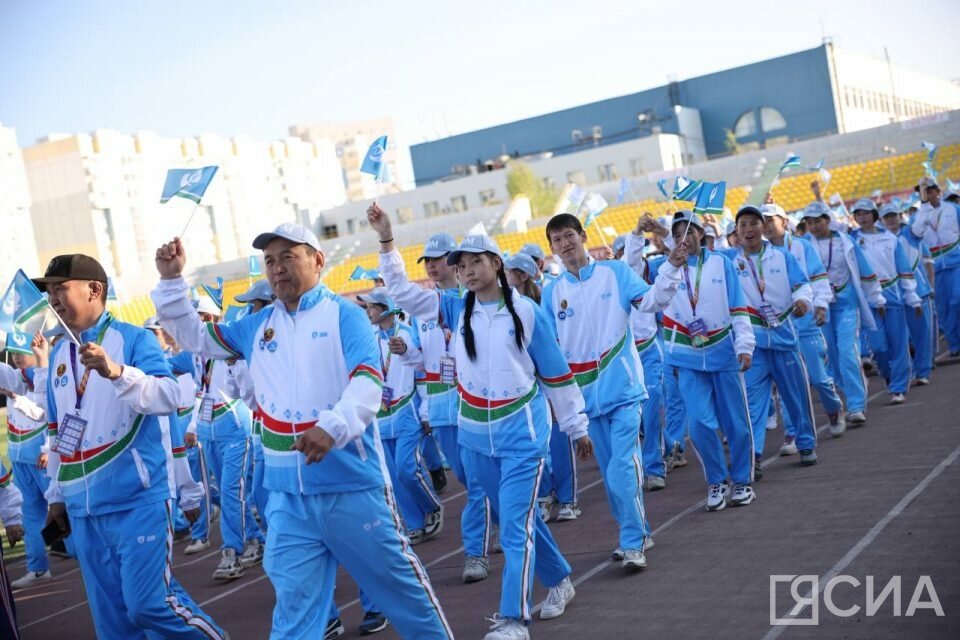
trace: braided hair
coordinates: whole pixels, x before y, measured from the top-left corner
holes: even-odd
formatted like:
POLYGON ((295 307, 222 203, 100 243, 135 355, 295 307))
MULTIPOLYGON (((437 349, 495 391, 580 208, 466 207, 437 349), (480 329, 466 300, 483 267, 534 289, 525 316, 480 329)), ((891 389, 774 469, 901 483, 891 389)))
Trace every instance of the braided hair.
MULTIPOLYGON (((502 259, 498 268, 497 275, 504 303, 513 320, 515 332, 515 341, 519 350, 523 350, 524 331, 522 322, 514 307, 511 289, 507 281, 502 259)), ((470 290, 466 295, 463 331, 464 343, 468 356, 472 362, 476 360, 476 350, 475 339, 471 324, 471 320, 476 301, 476 293, 470 290)), ((489 252, 488 255, 492 257, 495 255, 489 252)))

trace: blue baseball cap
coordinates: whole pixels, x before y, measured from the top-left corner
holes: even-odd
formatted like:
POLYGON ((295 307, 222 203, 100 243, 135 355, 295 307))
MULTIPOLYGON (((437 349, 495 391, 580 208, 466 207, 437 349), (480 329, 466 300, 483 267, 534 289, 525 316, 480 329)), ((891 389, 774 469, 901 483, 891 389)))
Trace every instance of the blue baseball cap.
POLYGON ((885 204, 880 210, 880 216, 884 217, 888 215, 895 215, 899 216, 901 212, 900 207, 896 204, 891 202, 885 204))
POLYGON ((465 236, 458 248, 448 254, 447 259, 448 265, 454 265, 458 263, 461 254, 466 253, 471 253, 478 254, 488 252, 500 256, 501 254, 499 247, 493 239, 484 234, 476 234, 465 236))
POLYGON ((153 330, 159 330, 162 328, 156 316, 150 316, 144 321, 142 325, 144 329, 153 330))
POLYGON ((505 258, 504 265, 506 269, 516 269, 528 274, 532 278, 536 278, 538 274, 539 270, 532 256, 521 252, 505 258))
POLYGON ((826 204, 820 201, 814 201, 805 208, 802 213, 801 218, 816 218, 823 217, 832 218, 831 210, 826 204))
POLYGON ((395 306, 393 301, 388 295, 385 287, 378 287, 365 294, 359 294, 357 297, 358 300, 366 304, 375 304, 384 306, 392 310, 395 306))
POLYGON ((256 300, 260 300, 268 303, 273 301, 275 297, 269 283, 265 278, 256 282, 245 292, 234 297, 237 302, 248 303, 256 300))
POLYGON ((259 234, 253 241, 253 247, 260 250, 264 249, 268 243, 277 238, 283 238, 297 244, 305 244, 317 251, 323 251, 315 234, 305 226, 294 223, 283 223, 275 228, 272 232, 267 232, 259 234))
POLYGON ((853 212, 860 210, 873 212, 874 214, 879 215, 878 208, 874 201, 868 198, 861 198, 856 201, 851 210, 853 212))
POLYGON ((682 222, 686 222, 702 231, 703 231, 703 224, 698 215, 694 214, 692 211, 684 209, 685 210, 680 210, 675 213, 671 222, 671 232, 675 225, 682 222))
POLYGON ((457 246, 455 239, 449 234, 445 233, 439 233, 430 237, 424 247, 423 253, 416 263, 422 262, 426 258, 439 258, 444 256, 455 250, 457 246))
POLYGON ((614 254, 625 249, 625 244, 626 240, 625 235, 618 235, 614 240, 611 246, 614 254))
POLYGON ((539 260, 545 260, 545 253, 539 244, 533 243, 526 243, 520 250, 520 252, 539 260))

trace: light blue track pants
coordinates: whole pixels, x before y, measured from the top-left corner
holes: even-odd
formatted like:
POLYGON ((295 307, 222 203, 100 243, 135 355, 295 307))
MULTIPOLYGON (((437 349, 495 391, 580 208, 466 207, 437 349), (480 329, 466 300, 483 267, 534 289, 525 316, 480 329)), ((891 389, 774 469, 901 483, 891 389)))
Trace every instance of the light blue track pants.
POLYGON ((911 362, 909 352, 909 332, 906 319, 906 313, 914 314, 913 309, 906 309, 902 306, 887 304, 883 318, 874 309, 873 313, 877 328, 866 332, 880 372, 886 381, 888 394, 907 393, 911 376, 911 362))
POLYGON ((948 269, 940 269, 935 272, 935 293, 936 307, 941 329, 947 341, 950 352, 960 352, 960 267, 955 267, 948 269))
POLYGON ((401 434, 399 438, 381 439, 389 473, 394 484, 394 489, 403 519, 408 531, 424 528, 426 515, 437 510, 441 503, 434 491, 422 458, 423 434, 418 429, 416 433, 401 434))
POLYGON ((252 439, 247 437, 225 440, 210 440, 204 443, 203 451, 210 472, 216 477, 219 489, 221 511, 220 526, 223 542, 220 549, 234 549, 238 555, 242 553, 248 536, 261 540, 263 539, 252 513, 248 499, 250 491, 247 483, 252 463, 252 439))
POLYGON ((754 453, 757 457, 763 453, 766 434, 766 424, 771 404, 772 386, 776 384, 784 414, 791 417, 792 428, 796 431, 796 444, 799 450, 816 449, 816 433, 807 372, 799 350, 789 351, 767 349, 758 347, 754 350, 751 367, 743 374, 746 390, 754 443, 754 453))
POLYGON ((547 462, 547 469, 541 482, 539 497, 543 499, 555 494, 558 503, 576 503, 578 499, 578 483, 575 453, 575 448, 567 435, 561 431, 558 424, 554 422, 551 429, 550 446, 550 456, 547 462))
POLYGON ((13 469, 13 481, 23 496, 22 511, 22 521, 28 572, 45 572, 50 568, 43 539, 41 532, 45 525, 48 507, 44 494, 50 481, 46 471, 38 469, 35 463, 15 462, 11 465, 13 469))
MULTIPOLYGON (((821 404, 828 415, 841 412, 843 406, 835 385, 827 370, 827 345, 822 333, 818 331, 814 334, 800 334, 799 339, 800 350, 804 360, 810 385, 818 393, 821 404)), ((784 433, 790 436, 796 436, 796 430, 788 410, 784 409, 782 415, 784 422, 784 433)))
POLYGON ((469 477, 462 460, 462 452, 458 440, 459 428, 454 425, 432 425, 434 437, 442 450, 445 458, 460 483, 466 488, 467 494, 466 502, 461 514, 461 530, 465 556, 485 557, 489 555, 488 544, 491 526, 491 515, 490 504, 478 480, 469 477))
POLYGON ((646 475, 664 477, 666 472, 664 462, 664 452, 672 449, 672 442, 669 443, 664 431, 664 391, 663 380, 664 372, 661 348, 656 339, 640 353, 647 395, 647 399, 643 402, 641 417, 644 435, 641 445, 643 465, 646 475))
POLYGON ((855 293, 849 284, 836 296, 838 301, 830 304, 829 320, 822 328, 827 345, 828 372, 843 392, 848 412, 865 412, 866 402, 866 385, 861 366, 859 333, 861 325, 855 293))

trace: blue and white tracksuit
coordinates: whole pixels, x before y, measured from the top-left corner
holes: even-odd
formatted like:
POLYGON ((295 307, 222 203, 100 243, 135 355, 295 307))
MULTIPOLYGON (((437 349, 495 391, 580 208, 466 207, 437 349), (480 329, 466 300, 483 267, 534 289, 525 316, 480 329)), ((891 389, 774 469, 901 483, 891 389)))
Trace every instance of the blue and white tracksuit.
MULTIPOLYGON (((750 485, 753 479, 753 441, 746 394, 738 360, 739 355, 753 355, 755 337, 748 315, 747 303, 733 264, 725 255, 702 248, 700 256, 690 256, 677 293, 663 313, 663 332, 666 367, 676 369, 678 386, 682 393, 689 426, 691 442, 701 462, 708 484, 720 484, 730 477, 736 485, 750 485), (703 344, 697 345, 689 327, 697 319, 703 320, 706 330, 703 344), (715 431, 722 429, 729 443, 731 458, 729 475, 722 442, 715 431)), ((655 274, 670 264, 659 260, 651 265, 655 274)))
MULTIPOLYGON (((12 470, 8 472, 0 460, 0 525, 7 526, 22 525, 22 506, 23 500, 20 492, 16 485, 11 482, 12 470)), ((0 637, 15 640, 20 638, 13 595, 2 552, 0 548, 0 637)))
POLYGON ((222 360, 242 356, 248 364, 261 420, 265 467, 264 486, 271 493, 265 515, 268 522, 264 567, 277 593, 271 638, 301 639, 321 637, 327 625, 339 562, 405 637, 448 638, 452 636, 424 568, 404 537, 386 467, 375 418, 381 403, 383 383, 376 342, 364 311, 319 284, 302 295, 293 313, 279 300, 258 312, 231 323, 203 325, 189 301, 187 283, 181 278, 162 281, 152 295, 161 323, 186 350, 222 360), (305 456, 292 448, 300 434, 319 427, 332 438, 334 446, 319 463, 307 464, 305 456))
MULTIPOLYGON (((175 531, 190 529, 192 534, 194 528, 187 520, 183 512, 198 508, 201 510, 198 520, 207 518, 210 510, 206 508, 206 498, 207 492, 203 482, 193 476, 184 441, 185 435, 190 427, 194 415, 193 408, 195 397, 195 385, 192 375, 183 373, 177 376, 179 400, 177 413, 171 414, 169 422, 172 455, 178 507, 175 511, 174 522, 175 531)), ((204 540, 207 534, 203 532, 204 540)))
MULTIPOLYGON (((813 304, 809 312, 800 318, 791 317, 791 321, 798 333, 799 348, 807 370, 808 379, 811 387, 817 390, 822 406, 828 415, 839 414, 842 408, 842 403, 835 384, 827 369, 827 346, 822 330, 816 323, 813 310, 820 307, 829 313, 829 307, 834 297, 825 268, 816 250, 805 238, 800 238, 787 234, 784 238, 784 247, 791 253, 809 279, 813 297, 813 304)), ((789 410, 784 405, 782 413, 785 434, 791 437, 796 437, 796 429, 789 410)), ((771 412, 775 408, 771 402, 771 412)))
POLYGON ((867 233, 856 229, 851 235, 853 241, 859 245, 878 277, 885 303, 885 312, 882 317, 874 310, 875 329, 868 332, 868 338, 879 370, 887 382, 887 391, 891 394, 905 394, 908 390, 911 377, 911 364, 909 352, 909 331, 907 327, 906 313, 914 314, 921 306, 921 300, 917 295, 913 264, 909 262, 897 236, 881 226, 876 226, 876 233, 867 233))
POLYGON ((583 394, 590 423, 590 432, 611 510, 620 527, 619 545, 622 550, 640 550, 651 531, 643 507, 643 468, 639 448, 640 405, 647 397, 643 371, 631 328, 631 313, 634 309, 651 314, 664 307, 675 294, 680 271, 672 267, 663 269, 663 278, 652 288, 625 263, 620 261, 595 261, 582 268, 576 277, 567 270, 546 286, 542 296, 542 307, 559 340, 560 347, 583 394))
POLYGON ((23 497, 22 511, 27 568, 29 572, 45 572, 50 568, 41 532, 45 525, 47 505, 44 495, 50 481, 46 471, 38 468, 37 463, 42 452, 46 452, 46 406, 44 389, 46 384, 47 369, 38 368, 14 369, 0 362, 0 387, 18 395, 7 403, 7 424, 8 456, 12 465, 13 481, 23 497))
POLYGON ((209 471, 216 478, 220 496, 222 549, 233 549, 238 556, 243 553, 248 535, 255 539, 262 539, 248 502, 249 488, 246 482, 252 466, 251 420, 249 407, 244 402, 241 379, 247 375, 245 362, 230 363, 201 357, 185 351, 171 359, 171 367, 176 375, 190 373, 195 380, 199 403, 195 405, 197 437, 209 471), (204 404, 209 404, 208 415, 203 415, 204 404))
POLYGON ((523 349, 517 349, 513 318, 503 302, 489 304, 475 303, 470 323, 475 337, 476 360, 469 359, 463 339, 466 298, 417 294, 418 287, 407 280, 403 260, 398 251, 380 255, 380 270, 392 298, 418 318, 444 317, 450 324, 458 373, 459 414, 458 418, 461 452, 468 476, 481 484, 500 523, 500 540, 505 559, 499 614, 506 618, 529 620, 534 571, 545 586, 554 587, 570 574, 570 566, 560 553, 546 524, 540 519, 537 504, 538 488, 546 463, 550 427, 545 394, 549 398, 561 430, 575 441, 588 434, 583 398, 562 355, 544 312, 531 300, 511 290, 513 304, 523 326, 523 349))
POLYGON ((926 263, 932 263, 932 255, 924 242, 912 234, 906 225, 902 225, 898 238, 908 261, 912 266, 916 283, 916 292, 921 301, 922 315, 918 318, 915 313, 906 312, 906 318, 911 342, 914 348, 913 373, 916 378, 929 378, 932 371, 935 349, 933 292, 926 269, 926 263))
POLYGON ((929 249, 934 260, 935 278, 934 287, 937 312, 943 333, 947 341, 950 352, 955 353, 960 352, 960 209, 953 203, 941 201, 940 206, 935 208, 928 203, 922 203, 916 213, 910 226, 911 233, 925 242, 929 249))
POLYGON ((827 343, 828 371, 843 392, 848 412, 864 412, 866 407, 866 383, 861 369, 859 335, 862 327, 873 330, 876 326, 871 306, 884 305, 884 299, 875 273, 858 245, 852 241, 848 235, 833 231, 829 238, 820 239, 810 236, 812 245, 816 248, 827 273, 835 297, 829 308, 829 321, 821 328, 827 343))
POLYGON ((169 428, 160 426, 178 407, 178 388, 156 339, 145 330, 116 320, 106 311, 95 326, 79 334, 80 343, 99 341, 111 360, 123 367, 119 379, 111 381, 90 370, 82 398, 77 397, 84 373, 75 345, 66 339, 55 345, 51 354, 47 385, 47 414, 51 440, 69 415, 87 421, 76 452, 68 457, 51 449, 47 468, 52 479, 46 493, 47 501, 65 504, 98 638, 141 638, 145 633, 157 638, 223 638, 223 631, 201 611, 172 576, 172 499, 174 492, 169 428))
POLYGON ((797 447, 802 451, 816 449, 816 433, 807 372, 799 347, 799 333, 792 321, 794 306, 800 302, 811 308, 813 304, 813 294, 808 277, 790 251, 764 241, 758 254, 748 254, 742 246, 727 253, 733 264, 746 300, 746 310, 756 341, 750 368, 744 373, 754 444, 754 454, 757 458, 763 454, 773 386, 775 382, 782 405, 793 420, 797 447), (775 320, 764 314, 764 307, 777 316, 775 320))
MULTIPOLYGON (((635 347, 640 357, 647 397, 643 402, 641 414, 642 430, 641 450, 645 475, 663 477, 666 473, 664 458, 665 452, 673 449, 675 440, 667 437, 665 432, 663 347, 659 329, 659 322, 656 314, 635 309, 631 313, 631 325, 635 347)), ((643 255, 644 238, 631 233, 625 236, 624 254, 622 259, 648 284, 652 283, 650 264, 643 255)))
MULTIPOLYGON (((491 524, 490 506, 480 482, 471 482, 463 465, 459 443, 458 412, 459 398, 455 384, 444 384, 440 375, 441 357, 455 357, 452 339, 451 320, 444 318, 439 312, 434 316, 419 316, 415 318, 423 357, 424 377, 417 382, 425 392, 424 401, 428 410, 428 420, 435 438, 454 474, 467 491, 466 503, 461 514, 461 529, 465 555, 472 557, 485 557, 489 555, 488 543, 491 524)), ((439 295, 460 298, 461 292, 458 288, 429 291, 417 288, 408 290, 407 295, 417 299, 439 295)), ((403 309, 412 301, 405 299, 396 301, 403 309)))
POLYGON ((394 319, 394 327, 389 331, 381 329, 374 332, 377 338, 379 362, 384 376, 384 393, 380 409, 377 414, 381 440, 386 454, 386 460, 402 515, 408 531, 424 529, 426 516, 439 509, 441 503, 434 491, 422 455, 425 438, 416 406, 417 390, 415 380, 415 370, 418 365, 417 357, 420 353, 418 336, 411 327, 394 319), (389 344, 390 337, 399 337, 407 344, 405 358, 391 354, 389 344))

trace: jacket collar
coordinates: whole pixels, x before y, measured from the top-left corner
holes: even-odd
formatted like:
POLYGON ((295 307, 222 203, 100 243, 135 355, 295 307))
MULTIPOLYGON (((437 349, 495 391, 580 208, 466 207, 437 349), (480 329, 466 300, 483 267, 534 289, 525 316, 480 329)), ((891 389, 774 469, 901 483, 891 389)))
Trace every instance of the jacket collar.
POLYGON ((92 342, 96 341, 100 332, 105 324, 113 320, 113 315, 108 311, 104 311, 99 318, 96 324, 92 327, 82 332, 77 336, 81 343, 92 342))
POLYGON ((317 305, 321 300, 328 296, 333 295, 330 291, 322 282, 318 282, 318 284, 300 296, 300 298, 297 311, 293 312, 288 312, 285 305, 279 298, 272 303, 277 307, 290 315, 294 315, 300 311, 305 311, 310 309, 317 305))

